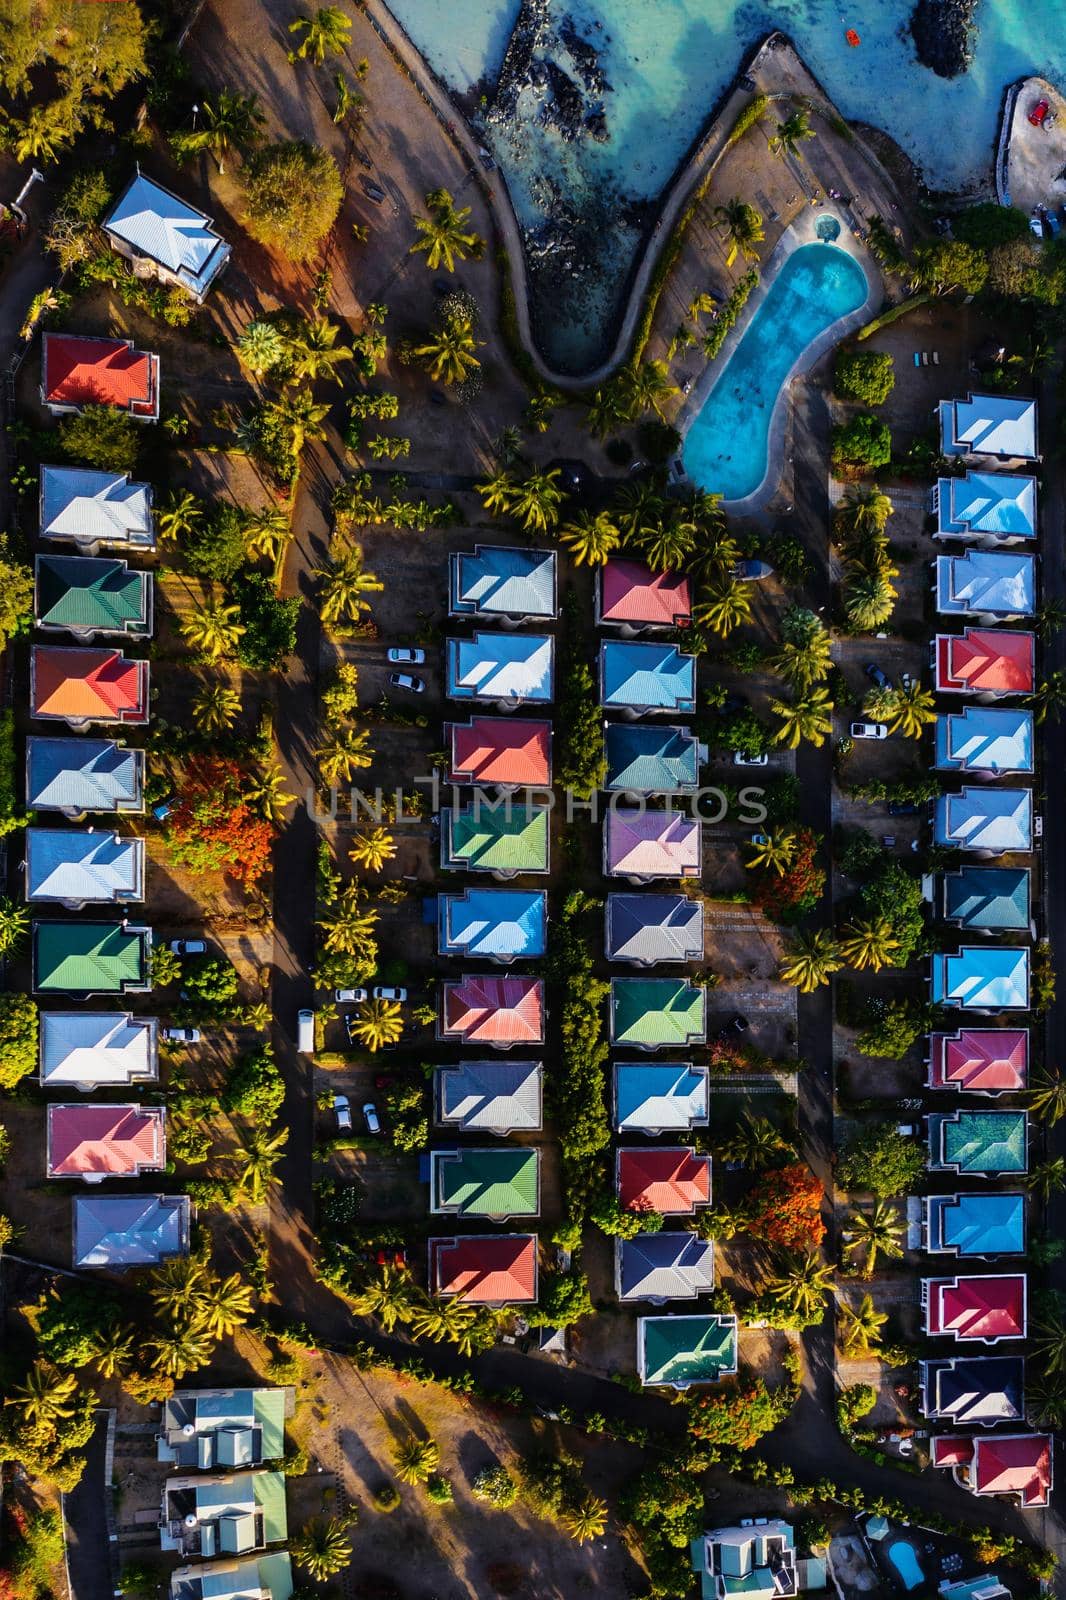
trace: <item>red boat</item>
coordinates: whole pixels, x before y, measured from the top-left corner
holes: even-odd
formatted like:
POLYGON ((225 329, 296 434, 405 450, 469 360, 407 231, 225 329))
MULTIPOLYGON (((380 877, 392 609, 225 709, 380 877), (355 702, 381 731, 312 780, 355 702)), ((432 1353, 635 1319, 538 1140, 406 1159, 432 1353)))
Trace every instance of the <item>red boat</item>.
POLYGON ((855 48, 859 46, 861 42, 859 34, 853 29, 849 28, 846 32, 846 40, 849 46, 855 48))

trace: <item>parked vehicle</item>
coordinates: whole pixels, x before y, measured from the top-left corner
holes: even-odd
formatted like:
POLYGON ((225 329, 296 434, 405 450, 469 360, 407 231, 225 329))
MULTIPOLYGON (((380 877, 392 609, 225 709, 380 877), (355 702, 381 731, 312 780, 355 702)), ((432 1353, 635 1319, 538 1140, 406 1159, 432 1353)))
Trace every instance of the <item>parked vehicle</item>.
POLYGON ((177 796, 170 796, 165 800, 160 802, 152 807, 152 815, 156 820, 161 822, 166 820, 170 813, 173 806, 176 802, 177 796))
POLYGON ((409 673, 391 673, 388 677, 388 683, 391 688, 403 689, 416 694, 424 692, 426 685, 423 679, 409 673))
POLYGON ((301 1008, 297 1015, 297 1047, 300 1052, 309 1055, 313 1054, 315 1041, 314 1011, 309 1008, 301 1008))
POLYGON ((363 1105, 362 1110, 366 1123, 368 1132, 372 1134, 379 1134, 381 1131, 380 1121, 375 1106, 371 1101, 363 1105))
POLYGON ((896 817, 914 815, 919 812, 919 805, 915 802, 893 802, 888 804, 887 811, 889 816, 896 817))
POLYGON ((333 1108, 336 1116, 339 1129, 343 1131, 351 1131, 353 1126, 350 1105, 348 1097, 342 1094, 335 1094, 333 1098, 333 1108))
POLYGON ((1047 214, 1042 206, 1036 206, 1030 214, 1030 230, 1037 238, 1042 239, 1050 236, 1050 229, 1047 218, 1047 214))
POLYGON ((408 993, 406 987, 398 986, 375 986, 372 991, 372 996, 376 1000, 403 1002, 407 1001, 408 993))
POLYGON ((381 204, 386 198, 386 193, 378 184, 368 179, 364 178, 360 180, 363 191, 370 200, 377 204, 381 204))
POLYGON ((774 569, 769 563, 757 559, 745 558, 734 563, 731 570, 731 574, 734 579, 745 581, 761 581, 769 578, 773 575, 774 569))
POLYGON ((1050 109, 1050 104, 1047 98, 1040 98, 1028 113, 1028 120, 1033 126, 1040 127, 1044 126, 1047 120, 1050 109))
POLYGON ((164 1042, 172 1044, 185 1043, 189 1044, 199 1042, 201 1038, 200 1030, 190 1026, 172 1026, 161 1029, 161 1036, 164 1042))
POLYGON ((425 650, 415 647, 392 647, 387 650, 387 661, 392 664, 423 665, 426 659, 425 650))
POLYGON ((198 955, 206 954, 207 946, 205 940, 192 938, 190 939, 177 939, 171 941, 169 947, 171 952, 179 956, 198 955))
POLYGON ((358 988, 336 989, 334 993, 334 999, 337 1004, 362 1004, 368 997, 367 988, 359 987, 358 988))
POLYGON ((864 670, 865 674, 880 688, 887 689, 891 687, 890 680, 880 667, 874 662, 865 663, 864 670))
POLYGON ((902 688, 905 692, 909 692, 914 686, 915 681, 912 675, 908 671, 903 671, 900 676, 900 683, 902 688))
POLYGON ((870 721, 858 721, 850 723, 850 735, 852 739, 863 740, 881 740, 888 737, 889 730, 886 724, 870 721))
POLYGON ((767 754, 753 755, 743 751, 735 751, 732 760, 734 765, 743 766, 763 767, 768 765, 769 758, 767 754))

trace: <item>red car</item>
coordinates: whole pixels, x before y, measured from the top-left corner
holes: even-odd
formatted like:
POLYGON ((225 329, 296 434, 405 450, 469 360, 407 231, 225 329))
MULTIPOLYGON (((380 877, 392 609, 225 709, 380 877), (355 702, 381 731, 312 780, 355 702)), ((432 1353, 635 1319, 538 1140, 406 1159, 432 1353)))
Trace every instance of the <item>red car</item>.
POLYGON ((1050 109, 1049 101, 1045 98, 1041 98, 1035 105, 1028 114, 1028 119, 1031 124, 1038 127, 1043 125, 1050 109))

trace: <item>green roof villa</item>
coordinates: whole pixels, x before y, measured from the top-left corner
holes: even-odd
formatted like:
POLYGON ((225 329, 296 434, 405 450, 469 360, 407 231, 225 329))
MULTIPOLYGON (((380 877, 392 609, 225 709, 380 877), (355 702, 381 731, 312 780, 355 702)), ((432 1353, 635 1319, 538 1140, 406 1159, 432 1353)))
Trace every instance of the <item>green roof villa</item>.
POLYGON ((523 874, 546 874, 549 870, 549 833, 550 813, 547 807, 512 805, 510 795, 505 795, 501 801, 491 806, 481 800, 468 808, 441 807, 441 865, 444 870, 492 873, 497 879, 504 880, 523 874))
POLYGON ((513 1147, 502 1148, 472 1148, 433 1150, 429 1156, 430 1210, 432 1214, 483 1217, 502 1222, 517 1216, 536 1216, 539 1210, 539 1151, 513 1147))
POLYGON ((933 1113, 928 1118, 929 1164, 930 1171, 989 1178, 995 1176, 1024 1174, 1027 1170, 1028 1117, 1026 1111, 1000 1110, 959 1110, 949 1113, 933 1113))
POLYGON ((685 979, 657 978, 616 978, 611 980, 610 1005, 610 1035, 612 1044, 645 1050, 664 1048, 684 1048, 705 1042, 706 1036, 706 993, 703 987, 690 984, 685 979))
POLYGON ((151 990, 150 961, 152 933, 149 927, 111 922, 69 922, 35 922, 33 926, 33 986, 36 993, 59 993, 88 996, 97 994, 120 995, 151 990))
POLYGON ((738 1323, 735 1315, 667 1315, 639 1318, 637 1328, 637 1360, 641 1383, 646 1386, 665 1386, 684 1391, 693 1385, 713 1383, 736 1374, 738 1354, 738 1323))
POLYGON ((119 635, 128 639, 152 636, 153 580, 149 573, 129 569, 124 559, 42 554, 36 560, 35 619, 37 627, 46 632, 67 632, 86 642, 98 635, 119 635))

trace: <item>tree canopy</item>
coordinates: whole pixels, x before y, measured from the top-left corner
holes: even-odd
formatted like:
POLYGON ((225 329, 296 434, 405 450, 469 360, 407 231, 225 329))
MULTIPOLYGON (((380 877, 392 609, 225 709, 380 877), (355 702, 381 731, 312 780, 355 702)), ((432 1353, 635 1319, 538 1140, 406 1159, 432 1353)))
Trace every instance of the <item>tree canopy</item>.
POLYGON ((334 160, 324 151, 301 141, 273 143, 260 151, 247 163, 241 174, 245 194, 246 226, 254 238, 269 248, 276 249, 294 263, 301 263, 312 257, 337 218, 343 198, 343 184, 334 160))

